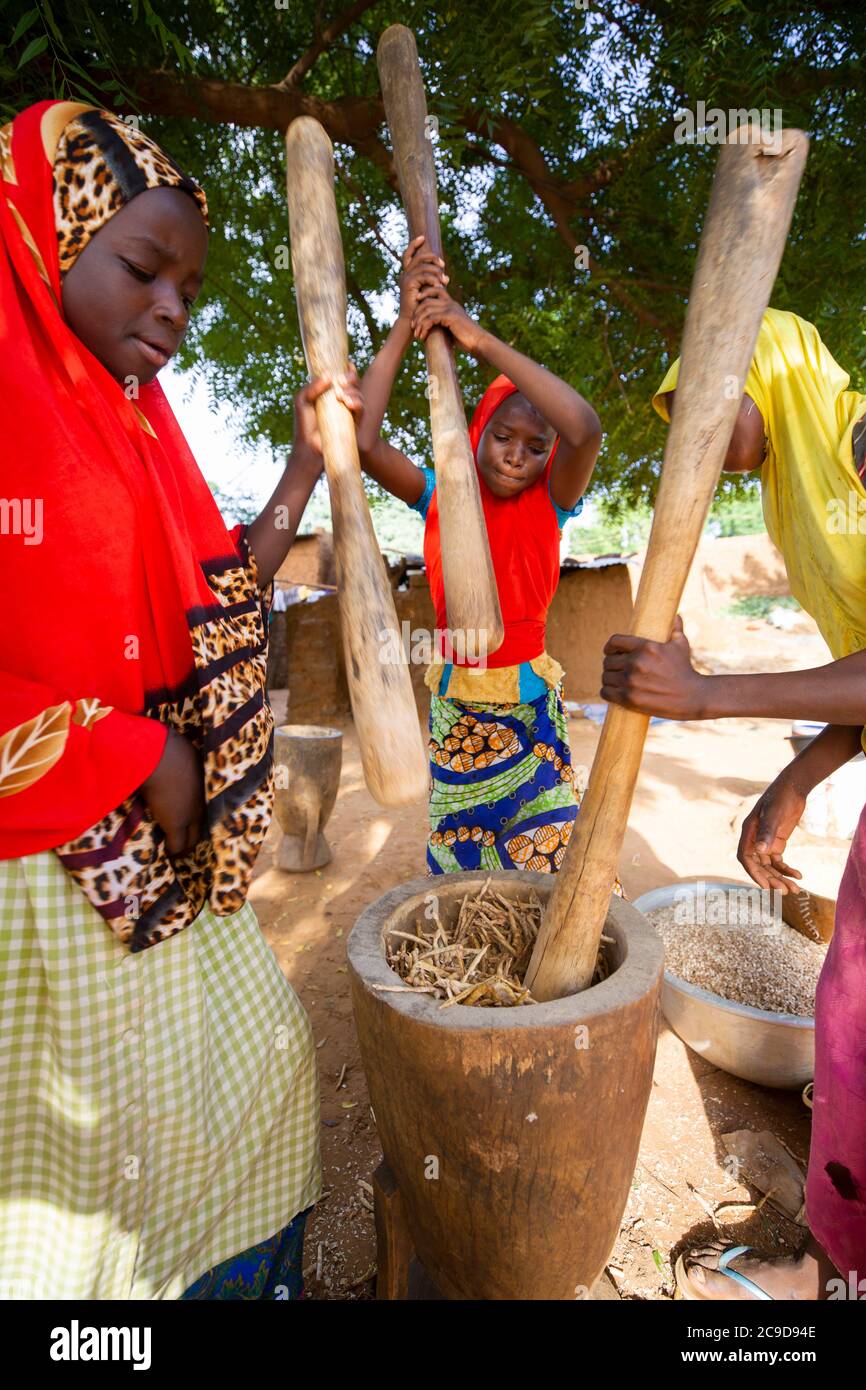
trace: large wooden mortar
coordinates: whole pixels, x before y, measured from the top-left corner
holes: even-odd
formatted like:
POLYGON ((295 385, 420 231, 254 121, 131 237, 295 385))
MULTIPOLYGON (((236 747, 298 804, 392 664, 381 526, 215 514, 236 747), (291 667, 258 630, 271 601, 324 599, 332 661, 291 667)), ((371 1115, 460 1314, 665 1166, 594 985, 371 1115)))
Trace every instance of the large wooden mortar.
MULTIPOLYGON (((413 1249, 442 1294, 451 1299, 570 1299, 585 1297, 602 1271, 616 1239, 634 1170, 653 1073, 663 966, 663 942, 632 906, 612 896, 605 929, 612 972, 608 979, 576 995, 518 1008, 447 1007, 423 993, 376 990, 402 983, 386 962, 383 944, 388 930, 413 930, 434 895, 442 922, 453 922, 464 894, 477 892, 490 875, 476 872, 412 880, 377 899, 359 918, 347 943, 353 999, 362 1057, 386 1164, 394 1176, 413 1249)), ((493 874, 495 889, 508 896, 525 896, 531 887, 544 902, 554 886, 550 877, 532 872, 493 874)))

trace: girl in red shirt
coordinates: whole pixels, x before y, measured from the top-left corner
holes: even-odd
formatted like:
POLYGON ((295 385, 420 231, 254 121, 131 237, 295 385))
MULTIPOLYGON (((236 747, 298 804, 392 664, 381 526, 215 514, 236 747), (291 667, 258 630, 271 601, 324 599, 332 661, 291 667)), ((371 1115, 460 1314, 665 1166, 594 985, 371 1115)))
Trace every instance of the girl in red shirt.
POLYGON ((443 262, 417 237, 405 251, 399 315, 383 347, 363 379, 364 413, 357 431, 362 464, 371 477, 426 518, 424 554, 439 633, 447 630, 434 471, 417 466, 378 434, 398 367, 413 337, 423 341, 434 326, 446 328, 459 346, 484 360, 499 373, 475 408, 470 433, 505 629, 502 646, 487 655, 441 641, 426 678, 431 692, 430 737, 431 789, 428 867, 434 873, 483 868, 558 871, 578 807, 562 698, 563 670, 545 650, 546 616, 558 583, 560 534, 566 519, 579 513, 599 450, 602 433, 596 412, 573 388, 481 327, 447 294, 443 262))

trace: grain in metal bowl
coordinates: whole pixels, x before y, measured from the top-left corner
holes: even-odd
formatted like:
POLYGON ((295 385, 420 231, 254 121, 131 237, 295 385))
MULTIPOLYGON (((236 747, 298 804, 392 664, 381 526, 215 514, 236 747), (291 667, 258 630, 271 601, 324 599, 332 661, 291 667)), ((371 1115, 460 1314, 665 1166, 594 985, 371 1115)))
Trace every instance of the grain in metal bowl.
POLYGON ((670 1026, 687 1045, 721 1069, 759 1084, 789 1089, 800 1088, 812 1078, 814 1069, 814 1017, 800 1009, 813 1009, 813 991, 822 949, 777 923, 774 931, 762 912, 751 912, 751 925, 745 927, 733 908, 732 921, 725 923, 723 902, 754 901, 755 886, 730 880, 700 880, 673 884, 641 895, 634 904, 653 924, 653 913, 664 910, 657 928, 666 940, 666 967, 662 992, 662 1010, 670 1026), (759 1000, 771 1007, 760 1007, 746 1000, 759 1000), (691 981, 674 972, 678 970, 691 976, 691 981), (703 929, 706 947, 699 949, 703 929))

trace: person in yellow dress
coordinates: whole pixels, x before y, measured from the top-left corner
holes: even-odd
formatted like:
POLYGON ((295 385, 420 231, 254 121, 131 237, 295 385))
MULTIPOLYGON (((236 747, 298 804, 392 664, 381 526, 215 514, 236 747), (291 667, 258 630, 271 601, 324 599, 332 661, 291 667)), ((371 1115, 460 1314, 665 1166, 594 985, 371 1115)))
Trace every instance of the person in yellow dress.
MULTIPOLYGON (((803 812, 809 792, 862 748, 866 713, 866 396, 849 388, 849 375, 837 364, 813 325, 792 313, 769 309, 764 316, 724 468, 739 473, 760 468, 763 506, 768 532, 783 554, 792 594, 813 617, 835 659, 813 670, 706 677, 695 672, 680 623, 667 644, 617 634, 606 647, 602 697, 649 714, 684 719, 736 716, 826 720, 824 731, 779 774, 744 821, 738 852, 740 862, 760 887, 796 892, 800 874, 785 862, 786 844, 803 812)), ((837 1299, 862 1296, 866 1288, 866 809, 854 837, 838 897, 834 933, 819 982, 815 1018, 816 1053, 811 1145, 806 1188, 807 1241, 797 1256, 772 1260, 746 1247, 714 1245, 680 1257, 676 1272, 680 1295, 692 1299, 837 1299)), ((652 402, 666 421, 674 404, 680 362, 673 363, 652 402)))

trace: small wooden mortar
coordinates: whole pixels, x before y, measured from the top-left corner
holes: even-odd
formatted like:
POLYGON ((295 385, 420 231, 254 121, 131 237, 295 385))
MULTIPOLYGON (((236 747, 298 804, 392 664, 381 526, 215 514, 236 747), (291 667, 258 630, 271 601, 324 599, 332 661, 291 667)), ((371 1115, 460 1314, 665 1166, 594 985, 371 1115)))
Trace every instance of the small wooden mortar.
POLYGON ((305 872, 322 867, 331 861, 331 851, 323 832, 334 806, 339 785, 342 762, 342 730, 310 725, 282 725, 275 729, 275 814, 283 833, 276 860, 277 868, 290 872, 305 872))

